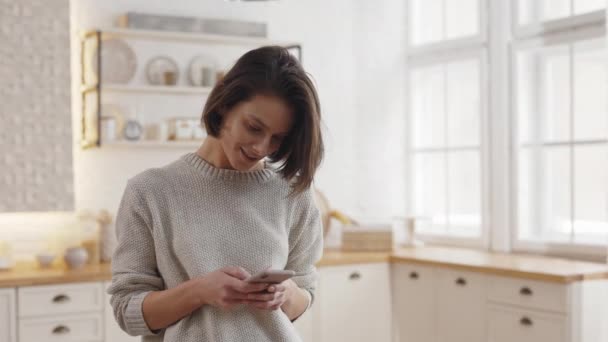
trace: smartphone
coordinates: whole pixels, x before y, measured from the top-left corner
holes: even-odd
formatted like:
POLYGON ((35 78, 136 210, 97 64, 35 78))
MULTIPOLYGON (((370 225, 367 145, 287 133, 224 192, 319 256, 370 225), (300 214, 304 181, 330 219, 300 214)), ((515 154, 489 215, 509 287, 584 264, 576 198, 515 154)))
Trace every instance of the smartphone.
POLYGON ((251 276, 244 281, 251 283, 262 283, 277 284, 282 282, 295 276, 296 272, 289 270, 265 270, 261 272, 251 276))

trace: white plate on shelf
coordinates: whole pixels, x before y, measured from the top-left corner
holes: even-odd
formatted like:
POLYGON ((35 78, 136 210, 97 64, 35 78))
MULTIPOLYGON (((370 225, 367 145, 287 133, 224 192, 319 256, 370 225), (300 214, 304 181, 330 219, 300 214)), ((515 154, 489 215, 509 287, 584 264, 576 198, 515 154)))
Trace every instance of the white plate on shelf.
POLYGON ((146 75, 148 83, 152 85, 173 85, 177 84, 179 77, 179 68, 176 62, 171 58, 167 56, 156 56, 149 60, 146 66, 146 75), (171 72, 174 76, 173 82, 168 82, 165 78, 165 72, 171 72))
MULTIPOLYGON (((135 74, 137 67, 137 59, 135 53, 131 47, 123 40, 115 38, 102 39, 101 66, 101 79, 103 83, 126 84, 132 80, 135 74)), ((97 83, 97 45, 93 45, 91 49, 88 58, 90 70, 87 74, 91 75, 88 83, 97 83)))

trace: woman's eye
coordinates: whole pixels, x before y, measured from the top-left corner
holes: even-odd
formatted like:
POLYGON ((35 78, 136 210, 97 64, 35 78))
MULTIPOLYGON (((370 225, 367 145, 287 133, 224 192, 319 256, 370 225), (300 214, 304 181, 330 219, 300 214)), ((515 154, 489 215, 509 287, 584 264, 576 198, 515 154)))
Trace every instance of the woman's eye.
POLYGON ((261 128, 249 125, 248 124, 248 129, 252 132, 260 132, 262 131, 261 128))

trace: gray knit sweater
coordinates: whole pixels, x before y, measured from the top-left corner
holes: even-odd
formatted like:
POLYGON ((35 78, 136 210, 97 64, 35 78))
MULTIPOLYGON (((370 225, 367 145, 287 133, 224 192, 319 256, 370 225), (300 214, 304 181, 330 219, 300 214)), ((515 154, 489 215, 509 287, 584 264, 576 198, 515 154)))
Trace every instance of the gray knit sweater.
POLYGON ((315 265, 322 253, 322 231, 319 214, 310 190, 289 198, 289 184, 269 166, 261 170, 245 172, 215 168, 192 152, 165 167, 147 170, 129 180, 118 211, 116 224, 118 243, 112 262, 112 284, 108 291, 116 320, 124 331, 132 335, 143 335, 143 341, 197 342, 212 341, 301 341, 294 327, 282 310, 270 311, 240 305, 228 311, 206 305, 167 328, 157 332, 150 331, 142 317, 142 301, 149 292, 172 288, 186 281, 227 266, 241 266, 253 274, 268 267, 306 272, 304 276, 292 278, 298 285, 313 294, 317 275, 315 265))

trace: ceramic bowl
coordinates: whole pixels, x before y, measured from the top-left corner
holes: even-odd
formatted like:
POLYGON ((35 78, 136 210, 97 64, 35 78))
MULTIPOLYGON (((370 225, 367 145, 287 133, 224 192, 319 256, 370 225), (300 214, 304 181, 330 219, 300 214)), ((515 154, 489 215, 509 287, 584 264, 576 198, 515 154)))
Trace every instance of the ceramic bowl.
POLYGON ((41 267, 46 268, 51 266, 56 257, 56 255, 51 253, 41 253, 37 254, 36 258, 38 262, 41 267))
POLYGON ((12 261, 9 257, 5 256, 0 256, 0 271, 3 270, 7 270, 11 269, 13 265, 12 261))
POLYGON ((83 267, 86 263, 88 259, 88 253, 84 248, 80 247, 71 247, 67 248, 64 256, 65 263, 71 268, 76 269, 83 267))

